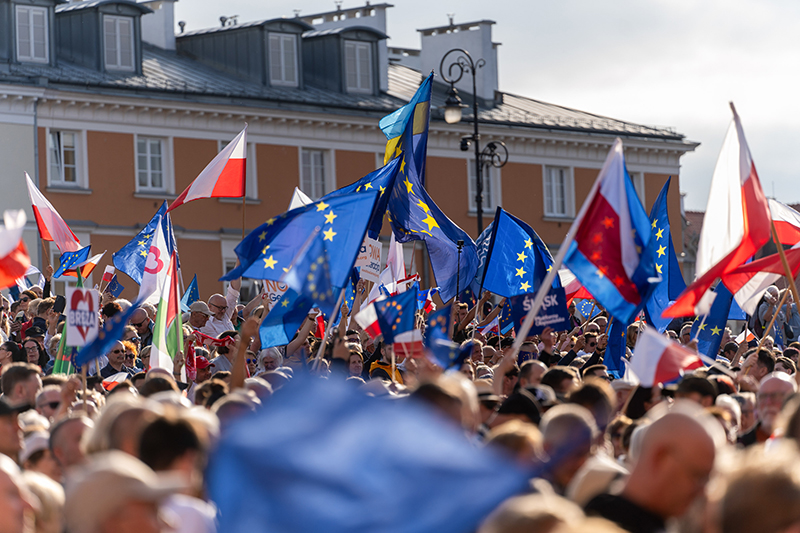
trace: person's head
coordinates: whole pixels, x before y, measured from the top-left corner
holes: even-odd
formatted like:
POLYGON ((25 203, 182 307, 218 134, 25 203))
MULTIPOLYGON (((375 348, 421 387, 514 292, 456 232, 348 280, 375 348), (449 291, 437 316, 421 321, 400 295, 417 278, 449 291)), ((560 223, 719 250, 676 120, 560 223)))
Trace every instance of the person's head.
POLYGON ((558 394, 566 395, 579 386, 579 380, 575 371, 569 367, 559 366, 555 366, 547 370, 541 378, 541 383, 550 386, 558 394))
POLYGON ((183 472, 189 479, 196 479, 200 477, 200 473, 204 467, 208 445, 207 435, 186 418, 172 415, 158 417, 145 426, 142 430, 139 443, 139 452, 138 456, 142 461, 156 472, 167 471, 183 472))
POLYGON ((687 323, 689 324, 685 324, 681 327, 680 338, 680 342, 685 345, 691 341, 691 335, 692 323, 687 323))
POLYGON ((140 352, 140 359, 142 363, 142 369, 146 371, 150 369, 150 355, 152 346, 149 345, 142 348, 140 352))
POLYGON ((637 432, 641 439, 636 461, 623 491, 624 496, 646 510, 664 519, 681 516, 704 490, 714 466, 717 443, 724 440, 719 424, 694 403, 678 400, 672 410, 664 409, 664 414, 637 432))
POLYGON ((567 399, 567 403, 579 405, 587 409, 591 413, 600 432, 604 432, 615 412, 615 395, 607 381, 594 377, 590 377, 577 389, 569 393, 567 399))
POLYGON ((0 344, 0 368, 13 362, 27 362, 27 357, 23 350, 21 350, 18 344, 12 341, 8 341, 0 344))
POLYGON ((73 414, 56 422, 50 429, 49 447, 53 458, 63 470, 85 463, 85 455, 81 447, 81 443, 84 433, 94 426, 92 420, 85 416, 73 414))
MULTIPOLYGON (((763 348, 757 350, 757 362, 750 374, 755 380, 760 382, 766 375, 773 372, 775 368, 776 359, 770 348, 763 347, 763 348)), ((745 357, 749 356, 756 348, 745 353, 745 357)))
POLYGON ((111 366, 118 371, 121 369, 125 361, 125 347, 121 341, 118 341, 111 345, 109 350, 106 354, 110 366, 111 366))
POLYGON ((121 307, 117 302, 109 302, 102 307, 101 314, 104 321, 108 319, 123 311, 121 307))
POLYGON ((37 394, 35 400, 35 407, 38 413, 52 421, 52 419, 58 411, 61 401, 61 387, 57 385, 46 385, 37 394))
POLYGON ((65 514, 67 529, 72 533, 159 533, 164 527, 159 512, 159 502, 167 496, 184 488, 186 483, 161 477, 138 459, 123 453, 112 451, 101 454, 75 474, 66 491, 65 514))
POLYGON ((739 392, 730 396, 739 404, 741 413, 739 434, 743 434, 749 432, 756 425, 757 421, 755 412, 756 396, 753 392, 739 392))
POLYGON ((739 345, 735 342, 731 341, 723 345, 722 355, 730 361, 732 361, 735 355, 739 349, 739 345))
POLYGON ((360 350, 351 347, 348 364, 350 376, 361 376, 363 369, 363 356, 360 350))
POLYGON ((132 368, 135 367, 138 354, 138 345, 130 341, 121 341, 125 351, 123 361, 126 367, 132 368))
POLYGON ((2 377, 0 377, 0 384, 7 400, 14 405, 35 405, 35 401, 37 393, 42 388, 41 377, 40 378, 41 370, 37 365, 26 363, 13 363, 2 368, 2 377))
POLYGON ((199 353, 200 349, 196 349, 195 356, 196 374, 195 383, 200 384, 209 380, 214 369, 215 365, 209 362, 206 350, 201 350, 206 354, 199 353))
POLYGON ((189 311, 190 311, 189 322, 190 325, 195 328, 201 328, 205 326, 209 318, 213 316, 209 307, 205 302, 198 300, 191 305, 189 311))
POLYGON ((467 343, 471 342, 472 349, 470 359, 475 363, 483 363, 483 349, 484 343, 476 339, 471 341, 465 341, 462 345, 463 348, 467 343))
POLYGON ((582 370, 582 376, 584 379, 592 377, 598 378, 609 382, 610 377, 607 370, 608 370, 606 366, 601 364, 597 364, 588 367, 582 370))
POLYGON ((49 359, 41 344, 36 339, 29 337, 22 342, 23 348, 26 355, 27 362, 34 365, 38 365, 41 369, 46 365, 49 359))
POLYGON ((772 434, 777 417, 781 410, 784 402, 789 396, 797 391, 797 385, 793 379, 787 374, 782 372, 773 372, 764 377, 760 382, 756 400, 756 415, 761 430, 768 434, 772 434))
POLYGON ((593 444, 598 434, 598 429, 591 413, 585 408, 575 404, 556 405, 546 412, 541 421, 540 428, 543 438, 543 448, 551 463, 549 476, 552 481, 563 488, 567 487, 574 476, 592 453, 593 444))
POLYGON ((468 313, 468 304, 461 302, 457 302, 455 310, 455 324, 461 323, 466 317, 468 313))
POLYGON ((20 293, 19 301, 19 305, 18 309, 21 311, 26 311, 27 313, 28 307, 30 302, 38 297, 30 290, 26 290, 20 293))
POLYGON ((283 364, 283 358, 279 350, 273 347, 274 348, 267 348, 260 351, 259 355, 260 363, 259 367, 265 371, 273 371, 278 369, 283 364))
POLYGON ((693 375, 688 375, 683 378, 679 384, 675 393, 675 399, 685 399, 693 401, 704 407, 709 407, 714 404, 717 393, 715 384, 707 378, 693 375))
POLYGON ((138 334, 136 328, 129 324, 124 327, 122 341, 129 341, 133 343, 137 346, 137 350, 141 348, 141 339, 138 334))
POLYGON ((537 359, 539 352, 537 344, 531 341, 525 341, 520 347, 518 354, 518 361, 523 362, 531 361, 537 359))
POLYGON ((526 361, 521 365, 519 375, 519 386, 524 388, 533 385, 537 385, 541 383, 542 377, 547 370, 547 366, 540 361, 536 360, 526 361))
POLYGON ((794 375, 797 370, 796 364, 790 359, 784 356, 782 356, 777 358, 775 368, 775 372, 782 372, 786 373, 790 375, 794 375))
POLYGON ((220 320, 224 320, 228 309, 227 300, 223 295, 219 294, 214 294, 209 298, 208 302, 208 306, 215 319, 220 320))
POLYGON ((634 422, 631 419, 623 415, 619 415, 610 422, 606 429, 606 435, 613 448, 613 457, 618 458, 625 454, 626 452, 623 442, 623 437, 627 428, 634 422))
POLYGON ((0 495, 0 533, 22 533, 29 530, 29 521, 33 514, 33 507, 26 494, 25 486, 18 465, 9 457, 0 454, 0 495))
POLYGON ((788 358, 793 361, 797 366, 800 358, 800 350, 793 346, 789 346, 784 349, 783 356, 788 358))
POLYGON ((583 350, 587 353, 594 353, 597 347, 597 335, 594 333, 584 333, 585 344, 583 350))
POLYGON ((146 310, 142 308, 137 308, 130 316, 128 323, 136 329, 137 334, 141 337, 147 333, 150 326, 150 318, 146 310))
POLYGON ((0 454, 10 457, 16 461, 19 453, 22 448, 22 433, 18 419, 18 409, 3 398, 0 398, 0 454))
POLYGON ((542 436, 536 425, 516 419, 508 421, 493 428, 486 437, 485 445, 502 451, 524 465, 530 465, 542 459, 542 436))

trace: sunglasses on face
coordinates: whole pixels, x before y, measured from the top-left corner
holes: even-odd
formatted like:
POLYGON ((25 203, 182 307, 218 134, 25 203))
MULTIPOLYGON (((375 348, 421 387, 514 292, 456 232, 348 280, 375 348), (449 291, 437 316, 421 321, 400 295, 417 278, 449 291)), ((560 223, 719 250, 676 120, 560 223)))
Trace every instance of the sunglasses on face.
POLYGON ((591 343, 588 343, 588 346, 590 347, 594 347, 598 344, 595 342, 591 343))
POLYGON ((135 323, 131 322, 131 326, 132 325, 138 328, 142 326, 144 324, 149 321, 149 319, 145 319, 139 323, 135 323))
POLYGON ((126 353, 125 356, 126 359, 133 359, 135 357, 133 353, 126 353))
POLYGON ((20 302, 28 302, 31 300, 27 297, 22 297, 24 298, 20 298, 20 302))
POLYGON ((44 407, 46 406, 53 410, 57 409, 60 405, 60 401, 55 401, 51 402, 48 402, 40 405, 40 407, 44 407))
POLYGON ((25 346, 25 350, 27 351, 38 352, 38 347, 35 345, 28 345, 30 346, 25 346))
POLYGON ((138 337, 132 337, 134 338, 127 339, 127 341, 135 343, 137 343, 137 344, 141 342, 141 339, 138 337))
POLYGON ((121 354, 124 353, 124 350, 116 349, 117 350, 113 350, 109 353, 117 354, 121 354))
POLYGON ((249 364, 257 364, 257 359, 248 359, 245 361, 249 364))

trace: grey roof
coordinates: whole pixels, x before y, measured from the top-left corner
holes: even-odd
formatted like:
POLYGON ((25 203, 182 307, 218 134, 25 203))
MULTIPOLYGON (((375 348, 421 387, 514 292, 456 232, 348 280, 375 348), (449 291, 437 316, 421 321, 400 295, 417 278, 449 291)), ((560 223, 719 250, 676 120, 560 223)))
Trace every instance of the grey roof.
POLYGON ((314 27, 297 18, 281 17, 283 18, 278 18, 268 19, 240 24, 236 24, 231 26, 207 28, 183 33, 175 36, 179 39, 190 36, 201 35, 238 30, 252 27, 256 27, 276 22, 286 22, 296 24, 306 31, 313 30, 314 27))
POLYGON ((340 27, 320 30, 308 31, 301 36, 304 38, 313 38, 331 35, 336 35, 347 32, 354 31, 364 31, 375 34, 382 39, 388 39, 388 36, 384 33, 374 28, 367 26, 350 26, 348 27, 340 27))
POLYGON ((125 4, 140 10, 142 14, 152 13, 153 10, 132 0, 85 0, 87 1, 76 2, 72 2, 62 5, 56 7, 56 12, 59 13, 70 12, 95 8, 105 4, 125 4))
MULTIPOLYGON (((479 100, 479 118, 481 122, 547 129, 551 130, 578 131, 682 141, 685 137, 671 128, 642 125, 615 119, 504 92, 498 92, 498 101, 489 106, 479 100)), ((423 78, 420 72, 399 64, 390 64, 389 73, 389 94, 405 101, 410 100, 423 78)), ((441 118, 443 114, 440 110, 444 103, 448 86, 441 83, 435 82, 431 100, 432 116, 441 118)), ((464 120, 472 120, 471 106, 464 109, 464 120)), ((468 99, 461 92, 460 96, 466 103, 468 99)))

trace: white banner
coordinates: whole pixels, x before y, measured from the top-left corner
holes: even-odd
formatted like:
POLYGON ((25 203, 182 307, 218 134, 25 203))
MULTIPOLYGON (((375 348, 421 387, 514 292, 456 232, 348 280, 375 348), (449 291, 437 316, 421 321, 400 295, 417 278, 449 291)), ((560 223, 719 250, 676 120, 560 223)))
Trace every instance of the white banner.
POLYGON ((360 275, 361 279, 374 282, 378 282, 381 271, 382 259, 382 244, 377 240, 366 237, 355 262, 356 267, 361 267, 360 275))
POLYGON ((73 287, 66 287, 66 313, 67 319, 66 342, 68 346, 82 347, 95 338, 99 330, 99 294, 97 290, 73 287))
POLYGON ((264 296, 264 302, 268 310, 271 310, 274 306, 275 302, 279 300, 282 295, 288 290, 288 286, 277 281, 269 280, 263 280, 264 286, 263 290, 264 296))

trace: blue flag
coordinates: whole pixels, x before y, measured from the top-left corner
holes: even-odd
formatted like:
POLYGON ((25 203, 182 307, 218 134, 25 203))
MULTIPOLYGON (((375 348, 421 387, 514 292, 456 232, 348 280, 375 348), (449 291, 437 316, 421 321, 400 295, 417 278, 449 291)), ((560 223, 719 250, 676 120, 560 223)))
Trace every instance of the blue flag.
POLYGON ((144 269, 157 224, 160 218, 169 252, 171 255, 177 248, 170 216, 166 214, 167 202, 165 201, 147 225, 130 241, 118 251, 113 254, 112 261, 116 269, 126 274, 138 284, 141 284, 144 269))
POLYGON ((603 362, 607 368, 608 374, 616 379, 622 378, 625 372, 625 366, 623 359, 626 353, 626 345, 627 325, 617 320, 613 320, 608 333, 608 342, 603 362))
POLYGON ((195 274, 191 282, 187 288, 180 302, 181 308, 183 312, 188 312, 191 305, 195 302, 199 300, 199 291, 197 281, 197 275, 195 274))
POLYGON ((109 282, 104 291, 109 293, 116 298, 121 294, 125 287, 121 285, 118 280, 118 277, 115 273, 110 282, 109 282))
POLYGON ((482 232, 479 237, 475 242, 476 246, 476 251, 478 259, 478 266, 475 277, 470 286, 474 293, 479 293, 481 289, 481 284, 483 280, 486 263, 486 260, 493 232, 494 222, 493 220, 482 232))
MULTIPOLYGON (((482 287, 492 293, 507 297, 536 292, 552 266, 553 259, 546 245, 529 225, 498 207, 493 224, 493 230, 486 258, 482 287)), ((560 278, 556 277, 553 286, 560 287, 560 278)))
POLYGON ((677 259, 670 230, 670 222, 668 214, 668 194, 671 178, 668 178, 652 208, 650 216, 652 235, 656 243, 655 255, 657 272, 661 275, 662 281, 656 284, 652 294, 644 308, 646 321, 663 334, 673 318, 662 318, 662 313, 683 291, 686 287, 677 259))
POLYGON ((314 304, 312 300, 303 297, 296 291, 289 288, 276 302, 265 318, 260 327, 259 331, 262 348, 286 345, 293 339, 295 334, 303 323, 314 304))
POLYGON ((412 290, 408 290, 404 292, 379 301, 374 302, 375 309, 379 326, 385 343, 390 344, 394 342, 395 337, 401 334, 415 329, 416 297, 416 291, 412 290))
MULTIPOLYGON (((407 124, 398 147, 402 152, 401 166, 389 202, 389 219, 397 242, 403 243, 413 240, 422 240, 426 244, 434 275, 443 301, 447 301, 456 295, 457 285, 464 289, 473 281, 478 265, 477 249, 473 240, 438 208, 423 186, 425 152, 422 145, 417 145, 418 136, 427 138, 428 118, 427 112, 421 125, 416 118, 407 124), (464 242, 459 258, 457 241, 464 242), (415 134, 416 129, 424 127, 425 134, 415 134)), ((430 102, 430 76, 419 90, 427 90, 427 95, 422 95, 418 101, 430 102)))
POLYGON ((465 359, 471 355, 472 349, 472 343, 468 343, 463 347, 452 341, 448 335, 448 325, 451 318, 452 304, 449 304, 429 315, 426 324, 425 335, 423 339, 424 344, 433 362, 445 370, 454 367, 460 367, 465 359))
POLYGON ((698 352, 707 356, 712 359, 715 359, 719 351, 722 337, 728 318, 733 296, 729 290, 722 283, 718 283, 715 289, 716 296, 709 312, 704 321, 702 316, 695 319, 692 325, 691 335, 693 339, 697 337, 698 345, 698 352))
POLYGON ((319 201, 287 212, 269 220, 245 237, 235 249, 241 264, 220 279, 231 280, 241 277, 257 279, 280 280, 287 271, 302 245, 318 227, 328 250, 335 250, 330 259, 330 276, 333 287, 344 287, 353 267, 363 241, 378 196, 377 192, 354 193, 319 201))
POLYGON ((373 533, 464 533, 475 531, 486 515, 505 499, 526 489, 531 472, 496 454, 492 449, 473 445, 456 426, 447 423, 429 408, 410 401, 394 402, 368 397, 344 381, 294 378, 299 382, 288 385, 270 400, 270 407, 234 421, 211 455, 207 477, 210 496, 219 508, 219 532, 240 533, 268 530, 278 532, 373 533), (365 444, 381 452, 364 455, 365 444))
POLYGON ((91 244, 74 252, 65 252, 60 255, 60 266, 53 275, 54 278, 59 278, 66 272, 75 270, 86 263, 90 259, 91 253, 91 244))
POLYGON ((514 322, 512 309, 510 299, 506 299, 503 306, 499 320, 500 331, 501 335, 505 335, 512 330, 514 326, 514 322))
POLYGON ((343 187, 324 196, 322 200, 338 197, 347 194, 373 192, 379 192, 378 200, 375 205, 368 227, 368 235, 374 239, 378 239, 380 234, 391 193, 393 189, 401 162, 401 158, 395 158, 382 168, 376 170, 352 184, 343 187))
POLYGON ((123 337, 125 328, 131 315, 138 309, 140 302, 136 301, 126 310, 116 314, 112 317, 108 318, 101 327, 97 337, 88 344, 83 347, 74 357, 74 366, 81 367, 98 358, 106 354, 112 346, 123 337))

